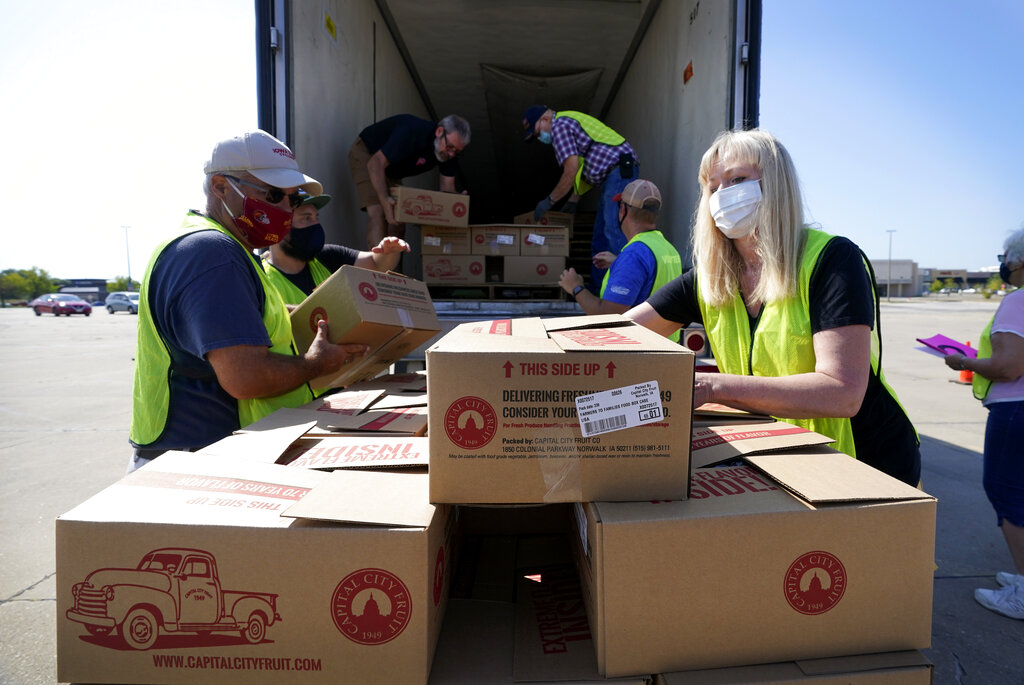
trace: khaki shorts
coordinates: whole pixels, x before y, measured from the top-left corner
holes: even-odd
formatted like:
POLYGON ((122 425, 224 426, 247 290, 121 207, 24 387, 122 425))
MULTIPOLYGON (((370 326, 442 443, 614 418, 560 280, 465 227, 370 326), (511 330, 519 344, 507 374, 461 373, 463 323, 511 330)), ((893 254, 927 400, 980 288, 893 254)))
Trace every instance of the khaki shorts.
MULTIPOLYGON (((348 157, 350 172, 356 187, 361 209, 374 205, 379 205, 380 201, 370 179, 368 168, 368 163, 371 157, 363 141, 357 137, 349 152, 348 157)), ((387 176, 386 178, 389 190, 402 184, 387 176)))

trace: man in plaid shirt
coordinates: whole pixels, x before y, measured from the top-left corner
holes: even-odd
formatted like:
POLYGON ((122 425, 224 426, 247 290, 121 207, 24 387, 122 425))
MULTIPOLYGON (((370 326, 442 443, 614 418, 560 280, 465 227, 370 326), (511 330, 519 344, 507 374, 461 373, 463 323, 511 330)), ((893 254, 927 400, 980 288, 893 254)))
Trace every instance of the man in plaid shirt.
MULTIPOLYGON (((527 109, 523 116, 524 140, 529 141, 535 138, 542 143, 552 145, 557 161, 563 167, 562 175, 554 189, 537 204, 534 215, 536 221, 557 202, 569 194, 569 198, 561 210, 573 214, 579 198, 592 187, 601 187, 601 194, 592 237, 592 256, 607 251, 617 256, 626 242, 618 224, 618 205, 612 198, 623 190, 630 181, 638 176, 638 165, 636 153, 625 138, 597 119, 581 112, 569 111, 556 112, 544 105, 535 105, 527 109)), ((595 264, 592 269, 590 288, 593 293, 599 288, 606 270, 595 264)))

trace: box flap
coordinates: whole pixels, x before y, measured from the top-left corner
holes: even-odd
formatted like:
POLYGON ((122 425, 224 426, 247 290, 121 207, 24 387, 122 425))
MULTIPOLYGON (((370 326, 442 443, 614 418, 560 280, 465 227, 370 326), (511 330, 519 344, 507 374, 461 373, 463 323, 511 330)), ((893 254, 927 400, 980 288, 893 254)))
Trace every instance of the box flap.
MULTIPOLYGON (((776 420, 768 414, 753 413, 715 403, 706 403, 694 409, 693 417, 694 421, 707 425, 714 423, 729 423, 736 424, 740 423, 769 422, 776 420)), ((699 358, 696 363, 700 365, 701 361, 699 358)))
POLYGON ((802 672, 810 676, 836 674, 861 673, 882 670, 913 667, 925 667, 933 665, 920 651, 913 650, 840 657, 835 657, 807 660, 800 660, 795 662, 802 672))
POLYGON ((585 315, 544 318, 543 323, 548 332, 555 331, 596 327, 631 326, 635 323, 620 314, 604 314, 600 315, 585 315))
POLYGON ((425 371, 386 375, 363 381, 348 386, 348 390, 383 389, 390 393, 399 392, 425 392, 427 387, 427 379, 425 371))
MULTIPOLYGON (((258 427, 254 430, 242 430, 210 445, 198 451, 199 454, 242 457, 265 463, 274 463, 288 448, 316 425, 314 420, 275 426, 258 427)), ((251 423, 250 428, 257 425, 251 423)))
POLYGON ((330 412, 323 412, 311 409, 295 408, 281 408, 240 430, 245 433, 262 432, 290 426, 294 427, 305 426, 310 423, 314 423, 314 427, 305 431, 311 435, 318 435, 329 434, 328 425, 339 416, 330 412))
POLYGON ((845 454, 826 448, 810 448, 810 449, 771 455, 749 456, 745 459, 806 501, 818 504, 832 502, 903 500, 924 499, 931 496, 845 454))
POLYGON ((282 516, 326 521, 408 527, 428 527, 436 508, 429 502, 427 473, 398 473, 375 471, 334 471, 325 482, 315 487, 300 500, 283 512, 282 516))
POLYGON ((378 410, 372 409, 357 415, 333 415, 328 422, 328 428, 332 431, 364 431, 378 433, 403 433, 413 435, 419 435, 425 432, 427 425, 428 414, 425 406, 417 406, 378 410))
POLYGON ((345 468, 372 469, 427 467, 429 463, 428 439, 424 437, 364 435, 356 436, 333 436, 307 438, 296 441, 283 452, 277 463, 293 467, 312 469, 331 470, 345 468))
POLYGON ((681 354, 693 354, 692 352, 672 341, 640 325, 633 324, 625 326, 620 325, 600 326, 565 329, 550 332, 551 339, 562 349, 568 352, 634 352, 642 351, 646 353, 660 351, 681 354))
POLYGON ((779 451, 810 446, 832 444, 833 439, 786 422, 777 421, 753 423, 699 425, 696 421, 692 429, 691 446, 691 463, 697 468, 735 461, 746 455, 779 451))
POLYGON ((383 397, 372 405, 373 410, 393 409, 405 407, 425 407, 427 404, 427 394, 424 392, 408 393, 389 394, 383 397))
POLYGON ((353 389, 349 388, 313 400, 299 408, 324 411, 334 414, 344 414, 353 415, 361 413, 388 392, 383 388, 367 388, 353 389))

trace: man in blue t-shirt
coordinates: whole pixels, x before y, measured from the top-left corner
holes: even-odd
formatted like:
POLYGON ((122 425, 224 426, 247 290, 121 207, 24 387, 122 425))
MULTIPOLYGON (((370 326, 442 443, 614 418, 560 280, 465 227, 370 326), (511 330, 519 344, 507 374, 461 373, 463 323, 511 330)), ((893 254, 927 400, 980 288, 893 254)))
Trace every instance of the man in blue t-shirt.
POLYGON ((618 256, 606 251, 593 256, 595 262, 608 269, 596 295, 584 287, 584 279, 572 267, 562 272, 559 282, 560 286, 571 295, 588 315, 622 313, 646 300, 659 287, 681 275, 681 258, 678 252, 655 226, 662 203, 660 192, 653 182, 643 179, 636 179, 626 185, 622 192, 612 198, 617 204, 618 223, 627 242, 618 256))
POLYGON ((466 120, 456 115, 449 115, 436 124, 412 115, 402 114, 389 117, 363 129, 350 149, 348 157, 350 169, 358 194, 361 208, 367 212, 368 220, 366 241, 368 249, 373 249, 387 234, 404 238, 404 226, 396 221, 390 189, 401 184, 403 178, 421 174, 438 166, 440 175, 439 190, 446 192, 455 192, 455 174, 458 168, 456 158, 470 142, 470 127, 466 120))

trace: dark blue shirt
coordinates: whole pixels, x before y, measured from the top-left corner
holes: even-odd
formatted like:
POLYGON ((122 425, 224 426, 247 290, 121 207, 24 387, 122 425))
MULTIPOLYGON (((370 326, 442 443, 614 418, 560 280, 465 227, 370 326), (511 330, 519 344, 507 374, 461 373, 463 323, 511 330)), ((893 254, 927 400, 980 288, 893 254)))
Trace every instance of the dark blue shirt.
POLYGON ((437 167, 441 175, 454 177, 457 170, 457 163, 453 158, 443 163, 436 160, 434 147, 436 124, 409 114, 402 114, 386 118, 363 129, 359 135, 371 156, 380 150, 389 162, 386 171, 387 177, 397 180, 410 176, 418 175, 437 167))
POLYGON ((206 356, 212 350, 239 345, 259 345, 269 347, 271 343, 263 319, 265 293, 256 269, 261 268, 255 258, 230 237, 214 230, 201 230, 172 241, 161 253, 148 280, 148 302, 153 321, 172 359, 168 416, 164 434, 149 449, 198 449, 223 438, 239 428, 238 402, 220 386, 206 356))

